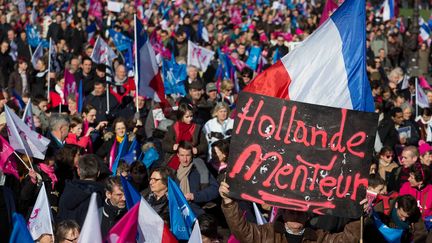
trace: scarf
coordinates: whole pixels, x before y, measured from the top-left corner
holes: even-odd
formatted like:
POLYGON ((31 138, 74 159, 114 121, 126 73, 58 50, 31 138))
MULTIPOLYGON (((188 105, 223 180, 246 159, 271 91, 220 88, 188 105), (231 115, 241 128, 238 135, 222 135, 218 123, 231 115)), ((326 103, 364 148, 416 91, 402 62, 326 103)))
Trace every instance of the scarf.
POLYGON ((401 220, 400 219, 397 214, 397 208, 394 207, 391 213, 391 218, 393 222, 397 228, 405 230, 409 229, 409 224, 401 220))
POLYGON ((193 138, 193 133, 195 129, 196 125, 192 123, 191 124, 187 124, 183 122, 177 122, 178 126, 178 131, 176 131, 176 143, 178 143, 181 141, 185 141, 192 142, 193 138))
POLYGON ((124 136, 122 137, 116 136, 116 141, 120 144, 123 142, 124 136))
POLYGON ((54 172, 54 166, 50 166, 40 162, 39 167, 44 173, 46 173, 51 180, 52 188, 54 191, 54 187, 58 180, 54 172))
POLYGON ((189 184, 188 175, 189 175, 193 165, 192 161, 188 166, 184 167, 183 165, 180 165, 177 171, 177 177, 180 182, 180 188, 184 195, 185 195, 188 193, 190 193, 190 188, 189 184))

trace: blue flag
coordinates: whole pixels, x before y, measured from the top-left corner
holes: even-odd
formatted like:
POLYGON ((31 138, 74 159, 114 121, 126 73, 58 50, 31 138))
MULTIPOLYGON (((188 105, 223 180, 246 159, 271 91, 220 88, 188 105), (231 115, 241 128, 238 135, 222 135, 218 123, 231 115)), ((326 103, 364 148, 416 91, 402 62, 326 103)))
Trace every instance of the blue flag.
POLYGON ((9 242, 10 243, 32 243, 34 242, 30 233, 28 230, 27 225, 22 215, 17 213, 13 213, 13 228, 9 242))
POLYGON ((117 170, 120 159, 127 153, 128 145, 128 137, 126 133, 125 135, 122 142, 120 144, 119 148, 117 152, 116 158, 112 166, 112 174, 115 175, 116 175, 117 170))
POLYGON ((261 55, 261 48, 253 46, 250 50, 249 52, 249 56, 246 62, 246 63, 251 69, 256 71, 257 66, 258 64, 259 58, 261 55))
POLYGON ((127 179, 122 176, 121 177, 121 181, 124 193, 124 197, 125 195, 127 209, 129 210, 137 203, 141 200, 141 196, 132 185, 131 185, 127 179))
POLYGON ((178 240, 189 240, 192 230, 196 217, 189 205, 183 193, 174 181, 170 178, 168 178, 168 195, 170 218, 170 227, 171 232, 175 235, 178 240))
POLYGON ((273 64, 276 63, 280 58, 281 60, 281 56, 278 48, 277 47, 273 54, 273 64))
POLYGON ((137 160, 139 155, 140 149, 140 145, 136 139, 136 137, 135 137, 132 142, 129 149, 126 154, 124 154, 121 158, 122 161, 123 159, 126 163, 130 165, 131 164, 136 160, 137 160))
POLYGON ((111 28, 110 30, 109 28, 109 34, 113 41, 118 51, 122 51, 120 52, 127 50, 132 44, 133 43, 132 39, 131 39, 119 32, 118 32, 111 28))
POLYGON ((125 60, 125 65, 127 69, 127 70, 132 71, 134 70, 134 63, 132 48, 130 45, 124 54, 125 60))
POLYGON ((78 88, 78 112, 81 113, 82 113, 83 105, 83 101, 84 100, 83 93, 83 87, 82 82, 83 84, 82 80, 80 80, 78 88))
POLYGON ((12 95, 13 95, 15 99, 17 104, 21 110, 25 108, 26 105, 21 96, 17 93, 15 89, 12 90, 12 95))
POLYGON ((159 155, 155 148, 154 147, 150 147, 144 154, 144 159, 143 157, 142 161, 148 170, 152 165, 153 163, 159 159, 159 155))
POLYGON ((169 60, 163 59, 162 64, 162 72, 164 83, 165 93, 168 94, 181 94, 179 95, 184 96, 186 95, 186 91, 183 82, 187 77, 186 64, 177 64, 175 60, 175 58, 171 58, 171 60, 169 60))
POLYGON ((26 27, 27 43, 32 47, 36 47, 39 45, 40 41, 40 37, 38 32, 35 26, 28 24, 26 27))
POLYGON ((382 235, 388 243, 398 243, 402 240, 401 239, 403 233, 403 229, 401 229, 391 228, 384 224, 379 217, 376 212, 373 212, 372 214, 373 216, 375 225, 378 229, 382 235))

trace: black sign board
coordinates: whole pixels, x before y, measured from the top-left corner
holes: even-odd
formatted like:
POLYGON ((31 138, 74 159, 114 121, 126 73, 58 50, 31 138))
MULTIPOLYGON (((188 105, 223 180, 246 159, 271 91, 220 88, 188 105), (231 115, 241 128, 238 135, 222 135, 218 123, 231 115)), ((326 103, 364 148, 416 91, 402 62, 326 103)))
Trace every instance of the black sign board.
POLYGON ((361 213, 360 201, 365 198, 365 193, 368 183, 367 178, 376 134, 378 114, 363 112, 328 107, 284 100, 250 93, 241 92, 237 102, 237 111, 233 133, 231 140, 227 181, 230 186, 230 196, 237 198, 295 210, 353 218, 359 217, 361 213))

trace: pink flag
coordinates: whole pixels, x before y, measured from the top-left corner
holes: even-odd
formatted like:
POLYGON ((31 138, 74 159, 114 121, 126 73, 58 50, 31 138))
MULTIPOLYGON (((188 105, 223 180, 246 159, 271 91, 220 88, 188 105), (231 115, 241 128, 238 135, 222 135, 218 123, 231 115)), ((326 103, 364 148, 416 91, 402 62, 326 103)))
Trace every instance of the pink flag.
POLYGON ((65 69, 64 76, 64 87, 63 91, 64 95, 64 99, 63 104, 67 104, 67 98, 70 94, 74 94, 76 98, 78 95, 76 82, 73 74, 68 71, 70 70, 65 69))
POLYGON ((424 76, 420 76, 419 79, 419 86, 420 84, 421 88, 426 89, 432 89, 430 85, 428 83, 425 77, 424 76))
POLYGON ((9 156, 13 154, 14 150, 10 144, 1 136, 0 137, 0 168, 3 172, 7 174, 11 174, 19 178, 18 173, 16 168, 16 164, 14 164, 9 160, 9 156))
POLYGON ((116 155, 117 141, 115 140, 110 150, 109 159, 109 168, 111 171, 115 158, 116 160, 116 155))
POLYGON ((338 4, 334 1, 336 0, 327 0, 325 5, 323 11, 320 21, 319 25, 322 25, 330 16, 338 7, 338 4))
POLYGON ((138 230, 138 218, 140 203, 138 203, 130 209, 111 229, 106 237, 106 241, 110 243, 123 243, 136 242, 136 238, 138 230))
POLYGON ((89 15, 91 15, 98 19, 102 19, 102 5, 100 1, 98 0, 90 0, 90 6, 88 11, 89 15))
POLYGON ((231 56, 229 56, 229 57, 231 61, 236 67, 240 72, 247 66, 246 63, 245 63, 239 59, 237 59, 231 56))

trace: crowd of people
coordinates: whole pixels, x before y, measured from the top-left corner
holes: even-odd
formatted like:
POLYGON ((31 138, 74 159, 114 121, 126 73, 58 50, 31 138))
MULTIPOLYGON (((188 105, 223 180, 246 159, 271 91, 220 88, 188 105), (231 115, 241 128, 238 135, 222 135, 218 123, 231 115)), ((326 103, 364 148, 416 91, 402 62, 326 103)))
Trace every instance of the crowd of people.
MULTIPOLYGON (((235 242, 228 232, 241 242, 359 242, 361 221, 331 216, 319 216, 302 212, 280 209, 272 223, 258 227, 251 203, 228 198, 229 185, 224 182, 234 121, 235 100, 239 92, 260 73, 284 56, 319 27, 325 1, 293 0, 281 1, 211 1, 146 1, 124 2, 120 12, 110 11, 105 0, 77 1, 12 1, 0 0, 0 135, 9 140, 6 107, 22 117, 26 103, 31 102, 34 130, 50 140, 44 159, 30 158, 24 154, 20 155, 29 168, 17 161, 18 177, 0 171, 0 242, 7 241, 12 231, 12 213, 17 212, 29 218, 41 187, 45 186, 54 219, 55 237, 43 235, 38 242, 77 242, 85 218, 92 193, 97 193, 97 205, 102 209, 101 232, 104 237, 127 211, 121 176, 126 178, 169 226, 170 218, 167 194, 169 177, 176 181, 199 221, 204 242, 235 242), (163 59, 171 59, 180 64, 187 64, 188 39, 216 53, 205 71, 193 65, 187 66, 186 78, 177 84, 186 91, 166 95, 171 108, 163 107, 151 98, 138 93, 130 67, 109 34, 110 28, 134 40, 134 13, 140 16, 157 54, 163 59), (35 46, 29 45, 28 25, 36 27, 42 38, 53 41, 56 55, 54 61, 48 53, 34 61, 35 46), (105 64, 95 63, 91 57, 97 37, 103 38, 119 57, 113 60, 110 75, 105 64), (157 153, 150 162, 140 159, 120 158, 114 169, 113 165, 124 144, 132 145, 135 140, 138 144, 138 154, 157 153), (65 70, 71 73, 82 88, 81 98, 73 94, 65 95, 65 70), (221 55, 227 55, 235 67, 235 74, 220 76, 221 55), (246 66, 252 47, 259 47, 261 51, 256 67, 246 66), (94 4, 102 6, 95 10, 94 4)), ((422 39, 412 33, 412 20, 401 17, 383 21, 380 11, 381 1, 371 1, 366 4, 367 14, 367 71, 377 112, 380 116, 374 158, 370 163, 369 190, 378 195, 372 205, 376 213, 364 218, 364 242, 385 242, 385 237, 375 225, 378 218, 387 226, 403 230, 402 242, 432 242, 432 118, 432 107, 419 107, 416 95, 420 85, 425 91, 428 101, 432 105, 432 89, 429 85, 432 64, 431 39, 422 39)), ((261 210, 270 221, 271 207, 260 205, 261 210)), ((422 1, 423 8, 429 8, 432 2, 422 1)))

